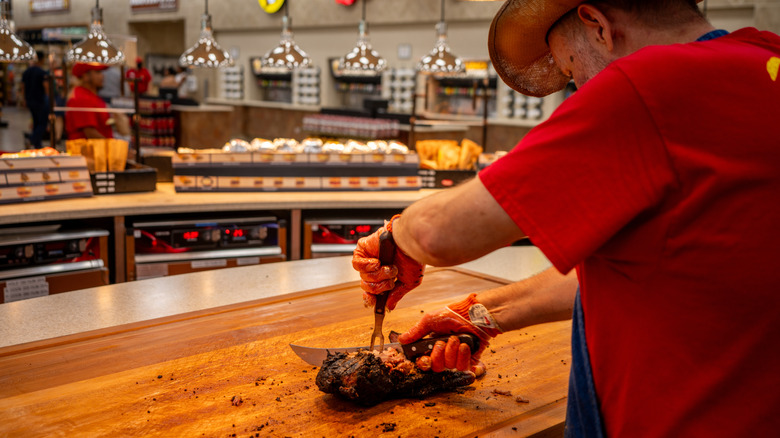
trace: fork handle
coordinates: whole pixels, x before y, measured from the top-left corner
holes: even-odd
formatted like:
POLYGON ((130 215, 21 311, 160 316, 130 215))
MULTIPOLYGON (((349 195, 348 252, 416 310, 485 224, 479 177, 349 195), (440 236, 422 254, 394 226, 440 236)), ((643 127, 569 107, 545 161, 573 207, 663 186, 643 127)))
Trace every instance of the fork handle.
MULTIPOLYGON (((395 253, 395 245, 392 232, 385 230, 379 236, 380 245, 379 250, 379 260, 381 265, 392 265, 395 253)), ((376 295, 375 314, 384 314, 386 309, 386 304, 389 293, 388 291, 376 295)))

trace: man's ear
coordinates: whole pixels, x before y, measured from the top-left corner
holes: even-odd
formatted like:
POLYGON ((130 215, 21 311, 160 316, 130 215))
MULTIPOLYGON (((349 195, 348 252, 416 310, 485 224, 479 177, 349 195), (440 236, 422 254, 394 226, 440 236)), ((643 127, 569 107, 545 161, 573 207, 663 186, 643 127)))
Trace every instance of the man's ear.
POLYGON ((614 51, 614 41, 612 37, 613 25, 605 15, 599 9, 592 5, 586 3, 579 6, 577 11, 579 19, 584 23, 589 39, 594 41, 598 44, 603 46, 609 52, 614 51))

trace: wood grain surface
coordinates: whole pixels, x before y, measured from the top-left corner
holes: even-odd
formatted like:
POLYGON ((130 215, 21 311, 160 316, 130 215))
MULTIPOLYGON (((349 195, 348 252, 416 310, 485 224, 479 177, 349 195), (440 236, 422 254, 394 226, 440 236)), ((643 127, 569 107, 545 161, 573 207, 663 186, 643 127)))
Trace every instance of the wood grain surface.
MULTIPOLYGON (((222 437, 277 436, 334 437, 386 436, 391 437, 562 436, 570 356, 570 322, 546 324, 498 336, 482 357, 488 368, 486 376, 461 392, 443 393, 424 399, 391 400, 370 408, 361 407, 320 392, 314 382, 318 368, 306 364, 292 353, 288 343, 317 347, 367 345, 372 330, 373 313, 363 307, 357 282, 214 309, 0 349, 0 436, 201 436, 222 437)), ((421 287, 409 294, 385 320, 385 335, 391 329, 402 332, 419 319, 425 310, 433 311, 470 293, 501 285, 504 281, 457 269, 431 269, 421 287)))

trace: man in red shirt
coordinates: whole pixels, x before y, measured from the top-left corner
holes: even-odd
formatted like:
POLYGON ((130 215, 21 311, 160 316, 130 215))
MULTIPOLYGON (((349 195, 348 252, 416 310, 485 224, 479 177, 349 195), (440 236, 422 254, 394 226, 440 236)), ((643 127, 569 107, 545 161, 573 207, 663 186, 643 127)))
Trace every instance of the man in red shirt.
MULTIPOLYGON (((75 77, 79 79, 79 85, 74 88, 72 93, 66 104, 67 108, 106 109, 106 103, 96 94, 103 84, 103 70, 109 67, 102 65, 78 63, 73 66, 72 72, 75 77)), ((112 128, 109 124, 110 114, 104 112, 86 111, 67 111, 65 118, 65 127, 68 139, 93 138, 113 138, 112 128)))
POLYGON ((127 70, 126 77, 129 84, 131 92, 135 92, 136 80, 137 80, 139 94, 143 95, 147 93, 149 85, 152 79, 152 78, 149 72, 143 65, 143 60, 140 56, 135 59, 136 64, 136 68, 127 70))
MULTIPOLYGON (((360 272, 366 301, 372 303, 374 294, 390 289, 389 309, 420 282, 424 264, 447 266, 472 260, 528 236, 555 267, 527 281, 473 295, 440 311, 430 313, 399 339, 408 343, 430 333, 472 332, 485 342, 505 331, 570 317, 573 308, 572 358, 566 426, 566 436, 775 436, 780 428, 776 407, 780 402, 780 348, 776 348, 780 330, 780 259, 776 252, 780 244, 780 153, 774 108, 780 100, 780 36, 748 28, 730 33, 712 28, 692 0, 562 0, 509 0, 497 13, 488 38, 493 67, 511 87, 526 95, 542 96, 560 90, 572 79, 578 88, 547 121, 533 129, 511 152, 468 182, 415 203, 383 228, 392 232, 397 248, 393 266, 379 268, 377 234, 360 241, 352 265, 360 272)), ((474 356, 456 340, 436 347, 432 355, 433 369, 479 367, 479 352, 474 356)))

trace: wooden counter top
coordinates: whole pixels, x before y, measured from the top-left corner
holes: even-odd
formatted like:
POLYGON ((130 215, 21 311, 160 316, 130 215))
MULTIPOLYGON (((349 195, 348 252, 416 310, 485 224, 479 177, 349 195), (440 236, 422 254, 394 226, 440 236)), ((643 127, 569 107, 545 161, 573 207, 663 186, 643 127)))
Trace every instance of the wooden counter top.
MULTIPOLYGON (((380 435, 408 437, 542 436, 562 433, 570 358, 569 345, 570 322, 539 325, 497 337, 483 356, 488 374, 462 392, 436 394, 423 400, 409 399, 387 401, 371 408, 360 407, 320 392, 314 383, 317 368, 305 364, 290 351, 289 342, 312 346, 349 345, 365 343, 371 330, 372 313, 360 304, 358 282, 354 281, 334 286, 296 292, 219 307, 0 349, 0 435, 169 436, 365 436, 380 435)), ((507 281, 459 269, 431 269, 419 289, 407 296, 386 318, 385 327, 403 330, 418 320, 423 311, 436 309, 466 294, 502 285, 507 281)), ((215 292, 229 289, 229 284, 213 285, 215 292)))
POLYGON ((149 214, 156 214, 274 209, 401 209, 422 198, 436 192, 437 190, 367 192, 275 192, 240 193, 176 193, 172 183, 158 183, 156 192, 102 195, 85 198, 46 201, 7 205, 0 207, 0 225, 32 222, 149 214))

